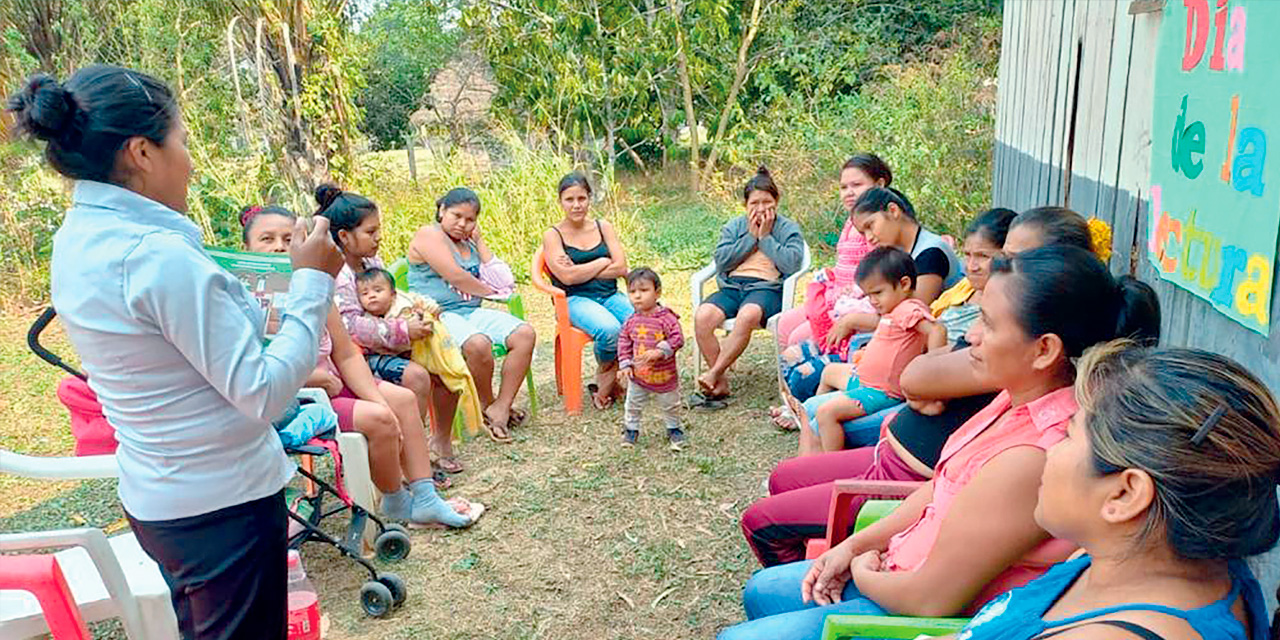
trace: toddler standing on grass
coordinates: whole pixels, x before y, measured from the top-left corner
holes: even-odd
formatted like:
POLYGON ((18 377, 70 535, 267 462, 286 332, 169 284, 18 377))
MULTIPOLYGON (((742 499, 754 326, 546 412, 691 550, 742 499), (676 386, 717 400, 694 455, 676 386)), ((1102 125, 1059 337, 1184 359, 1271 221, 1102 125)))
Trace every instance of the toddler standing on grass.
POLYGON ((624 421, 623 446, 634 446, 638 438, 642 413, 651 396, 656 398, 666 424, 669 447, 674 452, 684 448, 685 437, 681 427, 679 381, 675 355, 684 343, 678 316, 660 303, 661 281, 657 273, 648 268, 636 268, 626 278, 630 300, 635 311, 622 326, 618 340, 619 381, 627 385, 624 421))
POLYGON ((824 369, 819 393, 844 391, 817 407, 818 434, 822 451, 836 451, 844 448, 845 440, 842 422, 881 411, 903 401, 900 377, 907 364, 927 349, 944 347, 947 342, 947 329, 931 315, 928 305, 913 296, 917 274, 914 261, 910 254, 895 247, 880 247, 865 256, 857 268, 856 281, 881 317, 877 328, 868 344, 858 353, 856 368, 850 364, 833 364, 824 369))

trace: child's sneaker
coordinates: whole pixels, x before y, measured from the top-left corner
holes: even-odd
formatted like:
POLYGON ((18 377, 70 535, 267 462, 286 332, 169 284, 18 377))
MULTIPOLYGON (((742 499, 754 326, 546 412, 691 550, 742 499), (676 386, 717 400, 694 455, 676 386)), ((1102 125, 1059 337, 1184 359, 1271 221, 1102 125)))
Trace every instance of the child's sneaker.
POLYGON ((624 430, 622 446, 625 447, 632 447, 636 444, 639 434, 638 430, 624 430))
POLYGON ((686 442, 686 438, 682 430, 678 428, 668 429, 667 436, 670 450, 678 452, 683 450, 686 442))

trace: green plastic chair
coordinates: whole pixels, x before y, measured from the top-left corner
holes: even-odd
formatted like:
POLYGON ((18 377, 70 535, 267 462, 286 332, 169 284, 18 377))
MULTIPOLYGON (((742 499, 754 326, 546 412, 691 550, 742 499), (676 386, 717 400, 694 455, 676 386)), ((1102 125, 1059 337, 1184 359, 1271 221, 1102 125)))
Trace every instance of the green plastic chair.
MULTIPOLYGON (((825 619, 821 640, 844 640, 856 638, 875 638, 889 640, 912 640, 920 636, 944 636, 956 634, 970 621, 966 618, 928 618, 918 617, 830 614, 825 619)), ((859 531, 885 516, 901 503, 897 500, 869 500, 863 504, 856 520, 855 531, 859 531)))
MULTIPOLYGON (((522 296, 517 292, 506 298, 488 298, 487 300, 505 305, 509 313, 521 320, 527 320, 522 296)), ((406 258, 402 257, 393 262, 389 270, 394 279, 397 290, 408 291, 407 275, 409 266, 406 258)), ((530 423, 536 418, 538 405, 533 375, 533 368, 531 365, 526 374, 526 384, 529 401, 530 423)), ((455 413, 452 430, 455 437, 461 438, 465 427, 461 413, 455 413)), ((508 349, 502 344, 493 344, 491 349, 496 359, 505 357, 508 349)))

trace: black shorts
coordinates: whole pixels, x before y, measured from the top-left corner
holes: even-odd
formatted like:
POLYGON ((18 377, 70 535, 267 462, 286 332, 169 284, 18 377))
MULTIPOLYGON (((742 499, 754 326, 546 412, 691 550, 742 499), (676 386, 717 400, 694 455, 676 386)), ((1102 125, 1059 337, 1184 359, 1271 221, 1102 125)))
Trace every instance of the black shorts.
POLYGON ((403 373, 410 360, 404 357, 382 354, 367 354, 366 360, 373 375, 379 379, 397 385, 401 384, 403 373))
POLYGON ((266 497, 197 516, 165 521, 139 521, 127 516, 141 548, 159 565, 170 592, 182 638, 197 640, 282 640, 286 639, 287 591, 286 549, 288 520, 283 490, 266 497))
POLYGON ((734 284, 760 282, 754 278, 740 278, 730 276, 727 281, 730 286, 720 289, 706 299, 705 303, 713 305, 720 309, 725 315, 726 319, 735 318, 743 306, 749 304, 754 304, 760 307, 763 312, 760 328, 764 328, 769 319, 781 311, 782 299, 781 291, 776 289, 754 289, 749 291, 734 284))

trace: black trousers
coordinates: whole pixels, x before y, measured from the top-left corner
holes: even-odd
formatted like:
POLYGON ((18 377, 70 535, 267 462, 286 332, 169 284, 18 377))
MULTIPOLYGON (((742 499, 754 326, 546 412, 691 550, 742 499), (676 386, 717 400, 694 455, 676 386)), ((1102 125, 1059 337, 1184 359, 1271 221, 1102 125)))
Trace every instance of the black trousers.
POLYGON ((193 517, 172 520, 141 522, 129 516, 129 521, 142 549, 158 563, 169 588, 183 640, 285 640, 287 633, 287 568, 286 563, 287 517, 284 495, 282 491, 270 496, 193 517))

